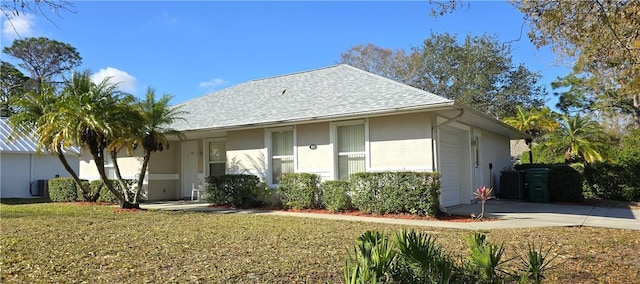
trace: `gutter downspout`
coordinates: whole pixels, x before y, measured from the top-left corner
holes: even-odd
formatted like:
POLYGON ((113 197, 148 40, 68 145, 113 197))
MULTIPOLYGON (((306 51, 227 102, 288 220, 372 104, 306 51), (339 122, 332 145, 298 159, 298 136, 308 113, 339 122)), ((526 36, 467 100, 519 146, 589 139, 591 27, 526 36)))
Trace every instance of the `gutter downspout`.
MULTIPOLYGON (((440 124, 436 124, 431 130, 432 143, 432 170, 433 172, 437 171, 436 158, 436 145, 435 141, 436 141, 434 133, 435 133, 435 131, 444 126, 448 124, 453 122, 459 118, 464 114, 464 110, 465 109, 461 108, 459 109, 460 113, 451 118, 447 118, 447 120, 440 124)), ((437 123, 437 118, 436 116, 435 122, 437 123)))

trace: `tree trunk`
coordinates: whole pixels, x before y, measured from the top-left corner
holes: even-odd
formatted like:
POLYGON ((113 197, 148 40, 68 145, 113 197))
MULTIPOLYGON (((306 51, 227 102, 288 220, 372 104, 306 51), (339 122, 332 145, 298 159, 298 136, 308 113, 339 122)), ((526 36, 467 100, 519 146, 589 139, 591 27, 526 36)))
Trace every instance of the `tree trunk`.
POLYGON ((104 165, 104 159, 103 154, 106 147, 105 147, 103 143, 98 142, 99 138, 97 137, 90 137, 86 142, 94 160, 95 164, 100 176, 100 178, 109 191, 113 193, 120 203, 121 208, 124 208, 124 204, 128 202, 124 199, 123 195, 116 190, 113 185, 106 176, 104 165))
POLYGON ((137 202, 133 203, 124 201, 120 206, 120 208, 125 209, 140 209, 140 204, 137 202))
POLYGON ((635 123, 635 127, 638 128, 640 128, 640 94, 635 94, 637 95, 633 95, 633 119, 635 123))
POLYGON ((136 199, 137 200, 142 188, 144 180, 150 159, 151 154, 151 150, 145 150, 145 155, 143 159, 143 163, 142 166, 138 179, 137 183, 137 187, 135 195, 134 195, 136 199))
POLYGON ((61 162, 66 171, 70 174, 73 179, 78 187, 79 188, 80 188, 83 194, 83 198, 85 199, 89 196, 89 200, 85 200, 88 201, 93 202, 98 199, 99 193, 99 192, 95 195, 89 195, 89 190, 88 188, 84 188, 82 183, 78 176, 75 172, 70 166, 65 156, 64 155, 60 144, 59 143, 56 147, 56 151, 58 158, 61 162))
POLYGON ((529 150, 529 154, 530 164, 533 164, 533 160, 532 147, 532 140, 530 139, 525 139, 525 141, 528 146, 529 150))
POLYGON ((109 151, 112 158, 113 163, 116 173, 116 178, 121 188, 125 203, 130 203, 134 204, 137 203, 137 199, 135 199, 131 200, 130 195, 130 191, 128 186, 124 181, 120 172, 118 163, 117 158, 118 158, 117 154, 118 150, 114 150, 116 151, 109 151))

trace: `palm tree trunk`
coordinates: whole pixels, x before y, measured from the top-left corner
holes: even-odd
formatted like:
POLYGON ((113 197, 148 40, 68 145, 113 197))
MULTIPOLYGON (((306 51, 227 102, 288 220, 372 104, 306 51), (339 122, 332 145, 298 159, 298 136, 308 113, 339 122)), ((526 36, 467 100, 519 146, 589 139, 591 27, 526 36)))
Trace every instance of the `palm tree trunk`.
POLYGON ((640 128, 640 94, 637 94, 633 96, 633 117, 635 124, 636 127, 640 128))
POLYGON ((95 195, 89 196, 89 189, 84 187, 81 181, 78 176, 75 172, 70 166, 65 156, 64 155, 60 144, 59 143, 56 147, 56 151, 58 159, 60 160, 63 165, 65 169, 71 176, 75 182, 78 187, 79 188, 80 188, 83 194, 83 198, 89 197, 89 200, 85 200, 88 201, 93 202, 98 197, 95 195))
POLYGON ((111 155, 114 167, 116 174, 116 178, 122 190, 123 198, 124 196, 124 201, 128 203, 136 203, 137 199, 131 200, 130 197, 130 191, 127 184, 124 181, 121 174, 118 163, 117 158, 117 154, 118 150, 114 150, 116 151, 110 151, 110 155, 111 155))
POLYGON ((112 194, 119 200, 121 208, 130 208, 129 202, 125 200, 122 194, 116 190, 111 182, 107 178, 104 166, 104 159, 103 154, 106 147, 97 141, 102 140, 95 137, 90 137, 92 138, 86 139, 86 142, 94 160, 95 164, 101 179, 103 183, 112 194))
POLYGON ((137 189, 135 195, 136 201, 141 191, 146 173, 150 159, 151 154, 151 150, 146 150, 145 153, 141 170, 137 183, 137 189))
POLYGON ((529 151, 529 156, 530 164, 533 164, 533 160, 532 147, 532 140, 530 139, 525 139, 525 143, 528 145, 529 151))

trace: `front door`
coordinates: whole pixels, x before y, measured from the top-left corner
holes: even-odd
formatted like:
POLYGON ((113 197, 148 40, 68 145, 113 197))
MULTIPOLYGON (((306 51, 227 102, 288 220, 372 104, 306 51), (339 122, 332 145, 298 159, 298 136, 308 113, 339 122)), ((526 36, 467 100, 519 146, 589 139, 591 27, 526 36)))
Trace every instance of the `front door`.
POLYGON ((190 198, 192 189, 192 184, 197 182, 198 166, 198 141, 184 141, 180 144, 182 145, 181 155, 182 159, 181 168, 181 198, 190 198))

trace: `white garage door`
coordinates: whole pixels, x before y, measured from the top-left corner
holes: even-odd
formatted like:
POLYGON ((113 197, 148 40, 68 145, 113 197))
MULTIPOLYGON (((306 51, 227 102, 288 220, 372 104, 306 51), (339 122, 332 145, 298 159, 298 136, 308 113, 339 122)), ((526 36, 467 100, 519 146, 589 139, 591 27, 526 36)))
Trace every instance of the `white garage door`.
POLYGON ((441 174, 441 205, 442 207, 457 205, 461 203, 461 160, 460 137, 460 132, 453 128, 442 128, 439 132, 440 149, 439 154, 439 171, 441 174))

